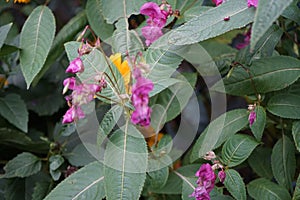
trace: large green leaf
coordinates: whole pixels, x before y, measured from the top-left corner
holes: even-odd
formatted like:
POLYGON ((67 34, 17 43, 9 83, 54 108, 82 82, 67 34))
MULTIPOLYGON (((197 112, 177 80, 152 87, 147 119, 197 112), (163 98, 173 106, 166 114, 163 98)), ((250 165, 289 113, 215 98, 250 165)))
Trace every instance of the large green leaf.
POLYGON ((28 112, 26 106, 24 102, 19 95, 15 94, 9 94, 3 98, 0 98, 0 114, 11 123, 21 130, 25 132, 27 132, 28 128, 28 112))
POLYGON ((168 179, 169 173, 169 167, 165 165, 166 164, 162 162, 161 163, 159 159, 149 159, 148 162, 148 169, 146 183, 148 185, 152 188, 157 189, 162 188, 166 183, 168 179), (159 169, 157 170, 152 170, 154 169, 159 169))
POLYGON ((226 175, 226 177, 224 181, 224 184, 226 188, 235 199, 242 200, 246 200, 246 190, 245 185, 242 178, 239 173, 235 170, 234 169, 230 169, 225 171, 226 175))
POLYGON ((109 24, 113 24, 116 21, 123 17, 128 18, 129 18, 130 15, 135 14, 139 14, 140 8, 146 1, 144 0, 137 0, 139 1, 133 0, 121 0, 123 1, 117 0, 103 0, 102 3, 102 10, 104 17, 107 21, 109 24))
POLYGON ((295 190, 293 196, 293 200, 295 200, 300 199, 300 174, 299 174, 296 184, 295 190))
POLYGON ((252 153, 249 158, 248 161, 249 164, 253 171, 261 177, 264 178, 271 180, 273 177, 271 166, 271 157, 272 149, 264 147, 257 147, 252 153))
POLYGON ((269 0, 271 1, 258 1, 258 6, 256 14, 255 14, 253 26, 251 32, 251 40, 250 45, 252 50, 258 41, 268 29, 272 24, 282 13, 293 1, 294 0, 279 1, 273 0, 269 0))
POLYGON ((21 68, 27 84, 27 89, 35 77, 41 70, 45 62, 53 42, 55 31, 55 20, 53 15, 50 9, 46 6, 40 6, 34 9, 26 21, 22 29, 20 37, 20 46, 22 50, 20 56, 20 60, 21 68))
POLYGON ((262 137, 266 123, 266 113, 263 107, 262 106, 258 106, 255 108, 256 118, 254 122, 250 127, 253 134, 258 141, 260 141, 262 137))
POLYGON ((105 180, 105 184, 106 198, 109 200, 122 199, 126 199, 130 200, 139 199, 144 183, 146 177, 147 163, 147 148, 145 140, 142 134, 133 126, 127 122, 125 126, 121 129, 118 129, 110 138, 105 151, 104 158, 105 167, 104 169, 105 177, 109 177, 105 180))
POLYGON ((300 24, 300 22, 299 7, 297 5, 298 1, 296 0, 294 0, 284 11, 282 14, 282 16, 283 16, 294 21, 299 24, 300 24))
POLYGON ((0 27, 0 49, 1 49, 3 45, 9 31, 12 25, 12 23, 8 23, 10 24, 7 24, 3 26, 0 27))
POLYGON ((104 184, 103 165, 98 162, 94 162, 82 168, 67 178, 54 188, 47 196, 44 200, 62 200, 71 199, 75 200, 82 199, 100 199, 104 198, 105 194, 104 189, 104 184))
POLYGON ((254 8, 248 8, 246 1, 235 0, 231 0, 223 3, 219 6, 209 10, 201 15, 193 18, 189 21, 180 27, 176 29, 170 34, 169 39, 170 43, 178 45, 191 44, 199 42, 222 34, 234 29, 243 27, 253 21, 255 10, 254 8), (230 21, 225 21, 224 18, 230 16, 230 21))
POLYGON ((5 173, 1 178, 8 178, 19 177, 24 178, 22 177, 27 177, 36 173, 41 170, 41 168, 42 164, 40 159, 34 155, 30 153, 26 152, 22 152, 24 153, 19 154, 14 158, 7 163, 4 167, 5 173))
POLYGON ((237 109, 223 114, 213 121, 209 125, 200 136, 193 147, 191 156, 190 158, 192 162, 205 155, 205 153, 218 147, 231 136, 240 130, 245 127, 248 122, 248 114, 247 110, 243 109, 237 109))
POLYGON ((268 180, 263 178, 259 178, 251 182, 247 185, 247 189, 250 196, 256 200, 268 199, 277 200, 289 200, 291 199, 290 195, 286 189, 268 180))
POLYGON ((92 150, 93 146, 86 143, 84 145, 81 143, 80 143, 69 153, 65 155, 71 165, 76 166, 83 166, 88 164, 94 161, 95 161, 95 159, 89 152, 87 148, 88 147, 89 149, 89 145, 92 150))
POLYGON ((212 89, 220 92, 224 92, 223 87, 225 84, 226 93, 233 95, 240 95, 238 96, 254 94, 256 93, 254 92, 263 93, 275 91, 285 88, 295 82, 300 76, 300 61, 291 57, 283 56, 273 56, 275 57, 265 58, 253 61, 248 73, 244 68, 238 66, 234 68, 232 73, 229 78, 225 78, 214 85, 212 89))
POLYGON ((293 121, 292 133, 295 145, 298 151, 300 152, 300 121, 295 121, 294 123, 293 121))
POLYGON ((240 164, 247 159, 255 148, 259 143, 255 141, 253 137, 246 135, 236 134, 227 140, 224 145, 222 149, 222 159, 225 164, 230 167, 232 167, 236 166, 240 164))
POLYGON ((299 119, 300 119, 300 95, 290 94, 279 94, 270 98, 269 102, 268 100, 267 110, 273 114, 284 118, 299 119))
POLYGON ((295 173, 296 167, 296 162, 294 145, 293 144, 287 136, 283 136, 280 140, 279 139, 273 148, 271 159, 271 164, 273 173, 275 178, 279 184, 288 189, 292 188, 292 181, 295 173))
POLYGON ((0 145, 5 146, 12 147, 20 150, 33 152, 38 153, 47 153, 49 150, 49 143, 48 143, 44 141, 34 141, 22 132, 15 130, 3 128, 0 128, 0 145))
POLYGON ((81 30, 82 32, 87 23, 87 19, 86 15, 84 11, 81 11, 74 17, 65 25, 62 28, 55 37, 51 48, 50 51, 43 68, 42 69, 38 74, 34 80, 32 85, 35 85, 39 80, 57 59, 63 54, 64 50, 64 43, 74 39, 74 38, 81 30))
POLYGON ((99 0, 88 0, 86 4, 86 12, 89 23, 91 27, 95 32, 100 39, 103 40, 107 39, 107 38, 111 37, 111 36, 113 32, 114 26, 110 24, 107 24, 104 18, 102 6, 103 1, 99 0))
POLYGON ((192 198, 190 197, 189 197, 194 191, 197 186, 196 181, 197 183, 197 178, 195 177, 185 177, 181 175, 182 177, 182 196, 181 194, 182 200, 189 200, 192 198))

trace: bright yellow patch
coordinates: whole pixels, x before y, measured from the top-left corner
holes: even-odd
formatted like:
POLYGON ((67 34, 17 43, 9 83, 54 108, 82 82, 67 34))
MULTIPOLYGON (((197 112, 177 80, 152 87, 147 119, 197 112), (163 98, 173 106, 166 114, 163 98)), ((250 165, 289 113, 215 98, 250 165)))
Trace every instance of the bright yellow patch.
MULTIPOLYGON (((147 141, 148 146, 151 147, 155 144, 156 135, 154 135, 146 139, 147 141)), ((158 133, 157 138, 157 142, 161 141, 159 140, 165 135, 163 133, 158 133)))
MULTIPOLYGON (((26 4, 30 2, 30 0, 14 0, 14 3, 25 3, 26 4)), ((6 2, 9 2, 9 0, 6 0, 6 2)))
POLYGON ((110 60, 112 61, 119 71, 122 76, 123 77, 126 90, 127 94, 129 91, 129 86, 131 73, 130 72, 130 68, 128 64, 128 61, 126 60, 122 62, 121 53, 117 53, 110 56, 110 60))

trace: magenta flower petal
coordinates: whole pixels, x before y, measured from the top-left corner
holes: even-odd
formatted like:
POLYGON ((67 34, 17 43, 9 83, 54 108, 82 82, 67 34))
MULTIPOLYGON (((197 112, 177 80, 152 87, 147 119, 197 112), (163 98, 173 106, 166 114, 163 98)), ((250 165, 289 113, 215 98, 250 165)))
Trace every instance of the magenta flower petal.
POLYGON ((140 9, 140 12, 141 14, 149 16, 151 18, 163 18, 165 17, 161 11, 160 7, 155 3, 153 2, 149 2, 145 3, 140 9))
POLYGON ((133 112, 131 117, 131 121, 133 124, 137 124, 141 126, 145 126, 146 127, 150 125, 150 119, 152 110, 147 106, 149 105, 137 105, 139 106, 135 107, 135 111, 133 112))
POLYGON ((216 5, 217 6, 223 3, 223 0, 212 0, 216 5))
POLYGON ((157 26, 146 26, 141 29, 143 37, 144 36, 146 40, 146 42, 145 40, 147 46, 149 46, 150 45, 160 37, 163 35, 161 28, 160 28, 157 26))
POLYGON ((251 111, 249 115, 248 119, 250 126, 252 126, 256 119, 256 115, 255 111, 251 111))
POLYGON ((220 183, 221 181, 223 183, 226 177, 226 175, 225 171, 221 170, 220 172, 219 170, 218 177, 220 179, 220 183))
POLYGON ((258 3, 258 0, 248 0, 247 4, 248 2, 248 7, 255 6, 253 7, 257 7, 258 3))
POLYGON ((63 117, 62 123, 66 124, 67 123, 72 123, 74 121, 76 113, 75 115, 75 109, 76 108, 72 107, 70 108, 69 108, 63 117))
POLYGON ((67 78, 63 81, 63 85, 69 89, 73 90, 76 89, 76 79, 73 77, 69 78, 67 78))
POLYGON ((80 58, 81 57, 79 57, 75 58, 72 62, 71 60, 70 64, 66 70, 66 72, 71 73, 83 72, 84 68, 82 61, 80 58))

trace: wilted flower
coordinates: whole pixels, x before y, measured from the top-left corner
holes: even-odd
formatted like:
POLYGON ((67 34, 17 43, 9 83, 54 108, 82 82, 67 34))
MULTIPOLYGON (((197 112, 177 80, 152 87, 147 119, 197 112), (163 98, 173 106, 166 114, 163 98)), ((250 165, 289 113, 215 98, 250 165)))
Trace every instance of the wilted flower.
POLYGON ((237 42, 237 45, 236 43, 235 48, 239 50, 244 48, 250 44, 251 34, 251 29, 249 29, 246 33, 240 36, 241 37, 241 41, 237 42))
POLYGON ((218 172, 218 177, 221 183, 222 182, 223 183, 226 177, 226 174, 224 170, 222 170, 218 172))
POLYGON ((73 106, 69 108, 63 117, 62 123, 71 123, 75 121, 76 120, 84 118, 84 113, 79 106, 73 106))
POLYGON ((82 61, 80 58, 81 57, 79 57, 75 58, 72 62, 71 60, 70 64, 66 70, 66 72, 71 73, 83 72, 84 68, 82 61))
POLYGON ((214 152, 212 151, 208 151, 210 152, 207 152, 203 158, 206 160, 211 160, 216 158, 216 156, 214 152))

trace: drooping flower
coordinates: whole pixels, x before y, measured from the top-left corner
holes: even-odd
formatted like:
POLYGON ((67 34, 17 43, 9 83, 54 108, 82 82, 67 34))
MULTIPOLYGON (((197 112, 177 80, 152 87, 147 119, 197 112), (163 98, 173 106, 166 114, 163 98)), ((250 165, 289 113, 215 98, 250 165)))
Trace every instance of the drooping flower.
POLYGON ((212 190, 214 187, 216 176, 210 164, 202 164, 200 168, 196 173, 195 176, 199 177, 197 181, 198 186, 196 187, 194 191, 190 196, 191 197, 195 197, 196 200, 209 200, 210 198, 209 194, 212 190))
POLYGON ((252 126, 256 119, 256 112, 255 111, 251 111, 249 115, 248 119, 250 126, 252 126))
POLYGON ((72 60, 66 70, 67 73, 72 73, 83 72, 84 68, 82 61, 80 57, 75 58, 73 61, 72 60))
POLYGON ((69 108, 63 117, 62 123, 71 123, 75 121, 76 120, 84 118, 84 113, 79 106, 73 106, 69 108))
POLYGON ((257 7, 258 3, 258 0, 248 0, 247 3, 248 3, 248 7, 255 6, 253 7, 257 7))
POLYGON ((212 0, 216 5, 217 6, 223 3, 223 0, 212 0))
POLYGON ((170 5, 166 5, 168 11, 164 10, 165 4, 162 4, 162 6, 158 6, 156 3, 152 2, 146 2, 140 9, 140 13, 149 17, 146 22, 147 22, 147 26, 143 27, 142 29, 142 33, 146 40, 146 45, 148 46, 158 39, 160 37, 163 35, 162 30, 166 23, 168 16, 172 13, 172 9, 170 5))
POLYGON ((150 120, 152 110, 151 109, 147 104, 143 104, 135 106, 135 110, 133 112, 131 116, 131 121, 133 124, 137 124, 141 126, 149 126, 151 121, 150 120))
POLYGON ((224 170, 222 170, 218 172, 218 177, 221 183, 222 182, 223 183, 226 177, 226 174, 224 170))

